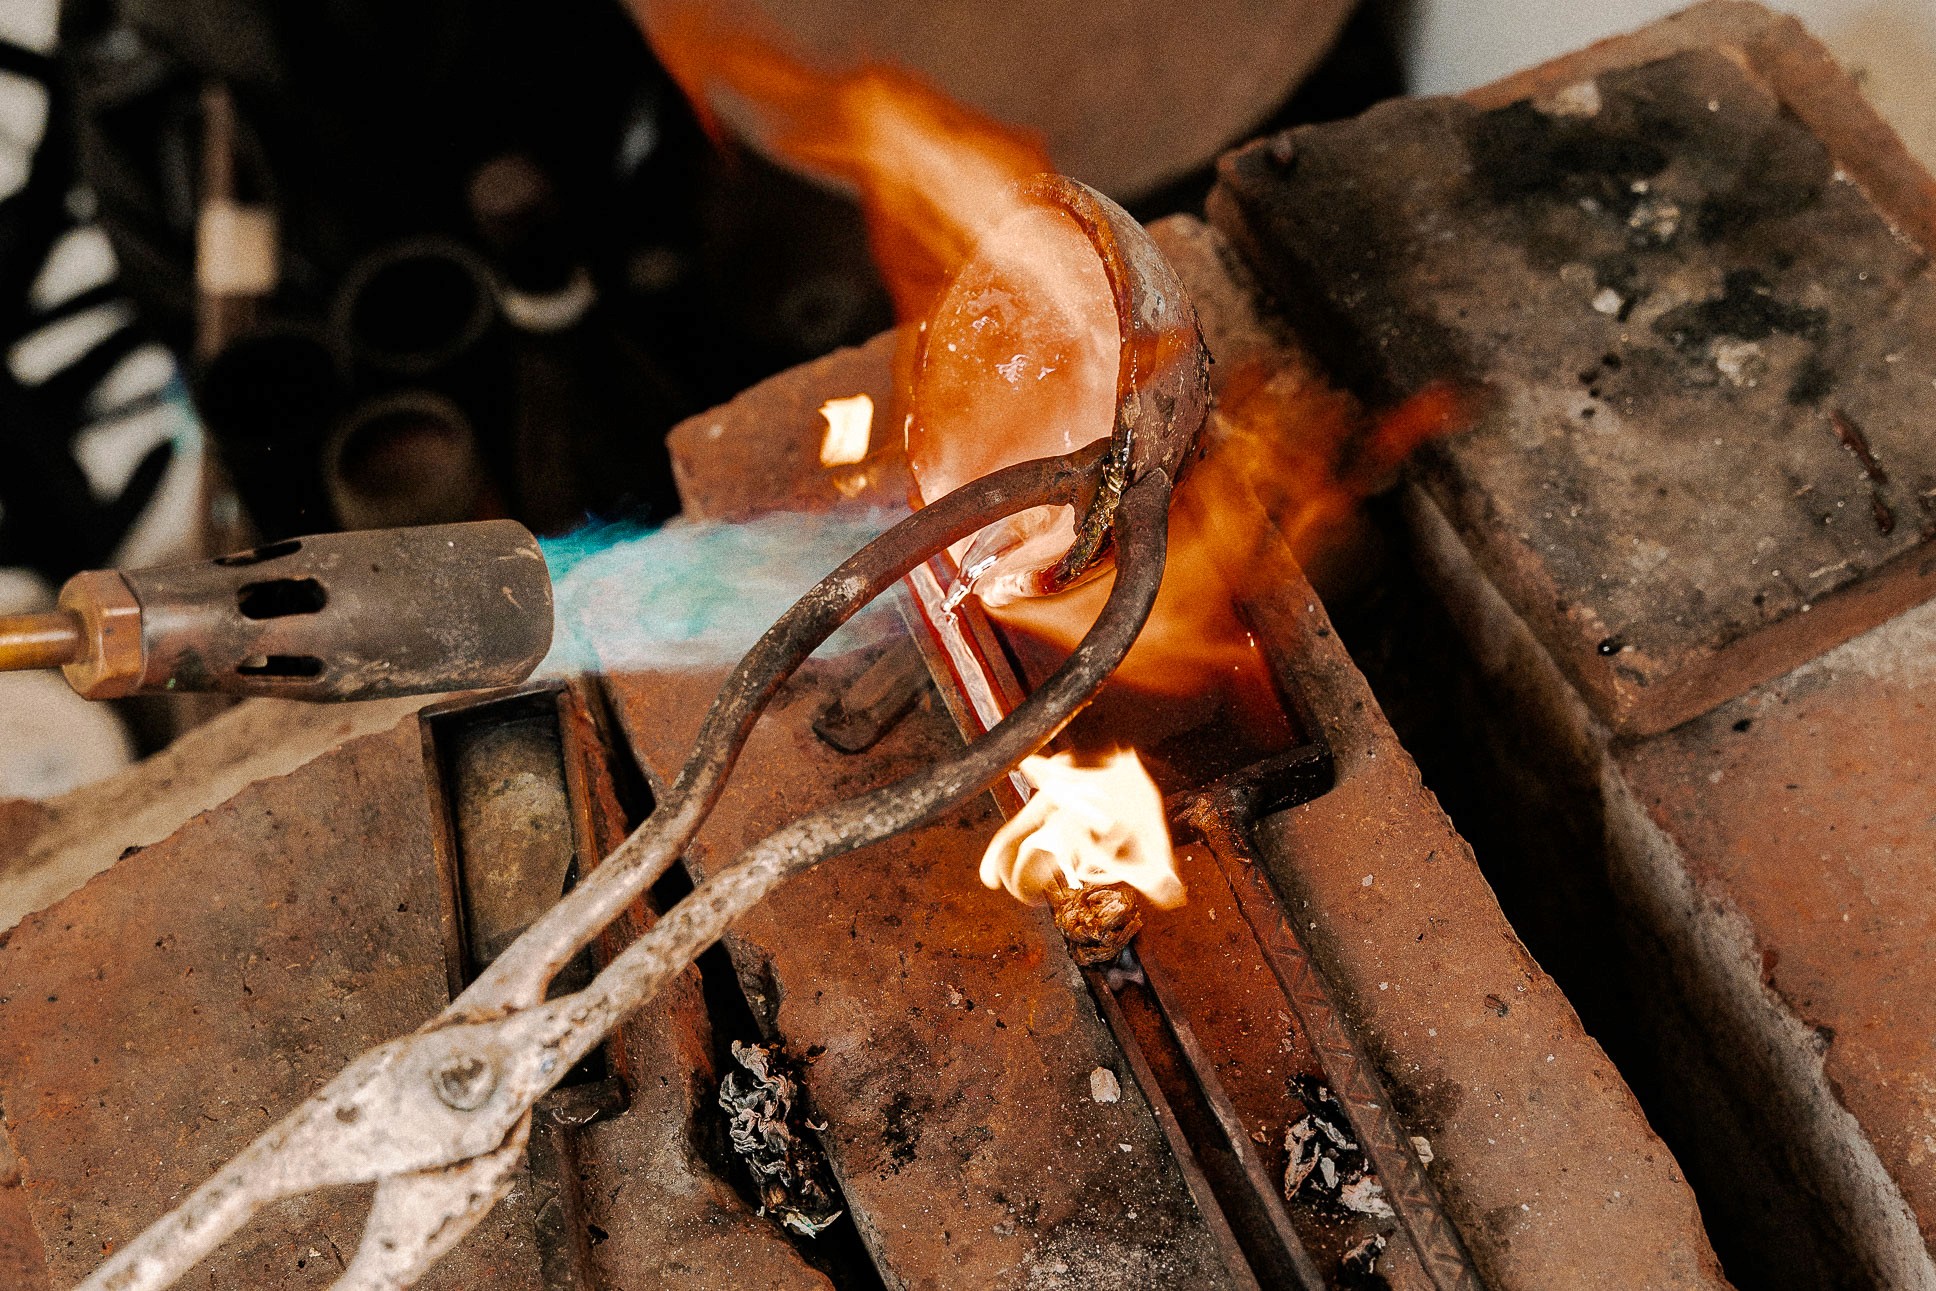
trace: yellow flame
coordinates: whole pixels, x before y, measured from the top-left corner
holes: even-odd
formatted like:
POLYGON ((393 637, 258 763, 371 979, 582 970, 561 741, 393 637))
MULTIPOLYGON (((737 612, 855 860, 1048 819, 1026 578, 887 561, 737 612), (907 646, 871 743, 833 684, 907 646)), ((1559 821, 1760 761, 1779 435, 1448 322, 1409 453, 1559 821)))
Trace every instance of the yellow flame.
POLYGON ((862 393, 850 397, 830 399, 822 405, 819 411, 827 423, 820 451, 820 463, 827 468, 858 463, 866 457, 870 445, 874 403, 869 395, 862 393))
POLYGON ((1133 750, 1122 750, 1108 756, 1100 765, 1080 766, 1070 754, 1025 757, 1018 769, 1037 791, 992 839, 982 861, 979 875, 989 888, 1004 888, 1024 902, 1042 897, 1058 885, 1071 889, 1118 883, 1129 884, 1161 909, 1182 905, 1186 893, 1177 872, 1159 792, 1133 750))

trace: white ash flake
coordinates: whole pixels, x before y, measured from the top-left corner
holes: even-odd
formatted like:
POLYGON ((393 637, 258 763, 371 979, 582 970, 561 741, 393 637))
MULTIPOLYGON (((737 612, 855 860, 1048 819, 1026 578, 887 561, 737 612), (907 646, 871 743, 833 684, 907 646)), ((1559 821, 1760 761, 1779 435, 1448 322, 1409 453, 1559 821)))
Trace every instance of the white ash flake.
POLYGON ((1359 1144, 1352 1138, 1343 1107, 1324 1085, 1305 1076, 1294 1081, 1294 1088, 1308 1112, 1285 1129, 1284 1147, 1289 1158, 1283 1182, 1284 1197, 1290 1201, 1302 1196, 1310 1202, 1333 1205, 1374 1218, 1388 1218, 1393 1214, 1359 1144))
POLYGON ((1286 1172, 1284 1190, 1287 1199, 1293 1198, 1317 1166, 1317 1131, 1312 1118, 1308 1116, 1286 1128, 1285 1148, 1290 1157, 1286 1172))
POLYGON ((1114 1104, 1120 1101, 1121 1094, 1120 1081, 1113 1071, 1105 1067, 1097 1067, 1090 1072, 1089 1081, 1090 1096, 1097 1104, 1114 1104))
POLYGON ((1769 363, 1761 346, 1753 342, 1718 340, 1711 342, 1710 351, 1715 368, 1735 387, 1753 387, 1769 372, 1769 363))
POLYGON ((1349 1209, 1369 1217, 1383 1219, 1394 1217, 1395 1212, 1384 1196, 1381 1184, 1376 1179, 1366 1176, 1346 1184, 1339 1189, 1339 1201, 1349 1209))
POLYGON ((1627 221, 1628 228, 1662 243, 1671 240, 1678 229, 1682 215, 1678 205, 1663 198, 1650 197, 1636 204, 1627 221))

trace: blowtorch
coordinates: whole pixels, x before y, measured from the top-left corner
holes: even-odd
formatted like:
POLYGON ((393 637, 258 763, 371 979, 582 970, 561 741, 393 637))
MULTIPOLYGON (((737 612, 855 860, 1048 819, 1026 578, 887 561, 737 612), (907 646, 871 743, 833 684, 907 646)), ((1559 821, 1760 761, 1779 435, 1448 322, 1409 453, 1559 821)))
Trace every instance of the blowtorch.
POLYGON ((0 617, 0 671, 60 667, 73 690, 91 700, 145 693, 217 692, 316 700, 348 700, 498 686, 522 682, 550 648, 553 591, 537 539, 512 520, 316 534, 210 560, 141 570, 81 572, 64 584, 55 611, 0 617))

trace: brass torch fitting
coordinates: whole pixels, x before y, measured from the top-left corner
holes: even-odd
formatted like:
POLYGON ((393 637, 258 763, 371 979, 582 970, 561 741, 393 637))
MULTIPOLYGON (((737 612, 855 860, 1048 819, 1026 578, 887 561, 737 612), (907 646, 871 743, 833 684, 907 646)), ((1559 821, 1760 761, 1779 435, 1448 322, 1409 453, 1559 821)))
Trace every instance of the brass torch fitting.
POLYGON ((79 620, 82 651, 61 666, 70 687, 86 699, 120 698, 138 691, 146 668, 141 606, 122 575, 114 571, 87 571, 73 576, 63 587, 58 601, 61 610, 79 620))

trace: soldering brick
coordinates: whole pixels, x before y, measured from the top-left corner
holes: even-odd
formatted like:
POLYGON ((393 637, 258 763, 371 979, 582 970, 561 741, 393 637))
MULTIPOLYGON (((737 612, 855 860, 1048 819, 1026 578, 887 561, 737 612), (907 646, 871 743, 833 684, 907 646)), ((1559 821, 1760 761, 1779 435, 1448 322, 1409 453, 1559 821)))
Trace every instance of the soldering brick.
POLYGON ((1850 82, 1841 108, 1828 114, 1819 66, 1795 55, 1789 26, 1749 23, 1754 7, 1729 5, 1742 43, 1676 51, 1657 40, 1636 65, 1580 64, 1580 79, 1527 78, 1532 96, 1499 103, 1499 94, 1393 101, 1350 121, 1292 131, 1226 156, 1211 211, 1335 373, 1373 401, 1393 400, 1445 379, 1483 390, 1485 411, 1471 431, 1433 446, 1418 476, 1485 570, 1603 720, 1622 734, 1651 734, 1704 712, 1936 592, 1936 309, 1936 282, 1923 241, 1930 183, 1901 150, 1867 153, 1875 121, 1850 82))
MULTIPOLYGON (((1435 1152, 1430 1172, 1489 1283, 1505 1291, 1546 1291, 1554 1286, 1725 1288, 1691 1191, 1617 1072, 1509 927, 1471 853, 1425 787, 1302 576, 1292 567, 1255 580, 1262 635, 1281 640, 1338 760, 1338 785, 1316 801, 1265 821, 1262 842, 1280 891, 1291 901, 1408 1124, 1435 1152)), ((748 923, 741 970, 758 999, 773 1000, 800 1025, 835 1025, 860 997, 872 1008, 893 1005, 848 983, 835 991, 794 971, 761 972, 757 965, 814 962, 833 969, 852 928, 868 943, 903 947, 892 971, 911 993, 934 935, 965 911, 1040 936, 999 893, 973 899, 972 863, 996 820, 983 803, 963 812, 952 874, 918 861, 936 895, 908 883, 910 842, 885 845, 885 856, 828 862, 846 869, 780 895, 748 923), (906 918, 916 911, 913 938, 880 922, 906 918)), ((687 424, 685 449, 698 450, 697 430, 723 461, 799 462, 809 477, 753 481, 722 471, 704 488, 688 473, 688 507, 703 516, 756 514, 767 498, 830 497, 809 449, 820 436, 819 402, 853 392, 851 368, 821 359, 687 424)), ((1171 219, 1151 229, 1199 308, 1219 384, 1241 373, 1295 401, 1318 371, 1219 235, 1196 220, 1171 219)), ((614 695, 644 761, 668 775, 717 680, 691 676, 679 687, 662 677, 618 682, 614 695)), ((771 809, 727 808, 734 843, 839 793, 837 781, 770 770, 772 783, 755 791, 771 809)), ((766 725, 802 727, 748 752, 755 767, 786 768, 801 751, 812 703, 782 696, 783 712, 766 725)), ((976 1016, 955 1003, 939 1021, 926 1016, 945 994, 914 1000, 921 1018, 891 1022, 895 1037, 964 1034, 976 1016)), ((914 1168, 927 1169, 930 1151, 945 1165, 956 1143, 916 1139, 914 1168)), ((1193 1000, 1215 995, 1208 981, 1179 987, 1193 1000)), ((1205 917, 1194 903, 1161 921, 1205 917)), ((726 859, 718 842, 703 851, 707 865, 726 859)), ((1087 1071, 1064 1072, 1080 1095, 1087 1071)), ((1232 1080, 1241 1092, 1257 1083, 1254 1072, 1232 1080)), ((965 965, 973 959, 950 950, 941 959, 965 965)), ((944 1100, 938 1125, 957 1120, 944 1100)), ((916 1104, 920 1126, 937 1114, 916 1104)), ((831 1068, 809 1079, 839 1081, 831 1068)), ((979 1013, 990 1000, 970 992, 979 1013)))

